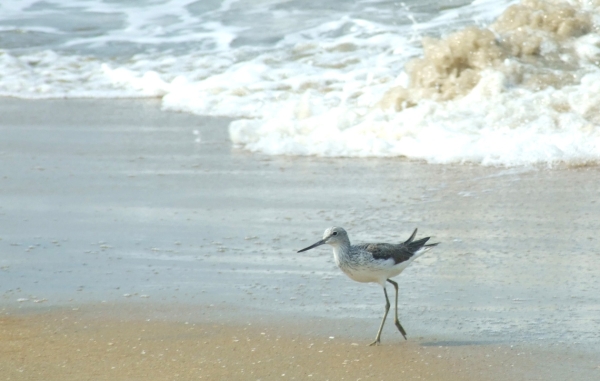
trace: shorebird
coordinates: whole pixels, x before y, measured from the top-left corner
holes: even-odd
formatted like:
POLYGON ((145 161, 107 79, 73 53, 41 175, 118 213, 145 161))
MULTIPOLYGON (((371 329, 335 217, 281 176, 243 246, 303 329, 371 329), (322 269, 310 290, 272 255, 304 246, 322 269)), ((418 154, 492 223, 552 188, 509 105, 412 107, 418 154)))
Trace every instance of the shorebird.
POLYGON ((385 312, 375 339, 370 345, 379 345, 382 331, 385 322, 390 308, 390 304, 386 288, 386 282, 391 283, 395 289, 395 324, 398 329, 405 339, 407 339, 405 331, 398 319, 398 284, 389 278, 397 276, 415 259, 439 243, 426 244, 430 237, 423 238, 413 242, 417 232, 417 228, 405 242, 397 244, 381 243, 366 243, 355 245, 351 245, 347 232, 342 227, 332 227, 325 230, 323 239, 305 248, 298 251, 298 253, 306 251, 324 244, 332 245, 335 263, 344 273, 354 281, 366 283, 371 282, 380 284, 383 288, 386 301, 385 312))

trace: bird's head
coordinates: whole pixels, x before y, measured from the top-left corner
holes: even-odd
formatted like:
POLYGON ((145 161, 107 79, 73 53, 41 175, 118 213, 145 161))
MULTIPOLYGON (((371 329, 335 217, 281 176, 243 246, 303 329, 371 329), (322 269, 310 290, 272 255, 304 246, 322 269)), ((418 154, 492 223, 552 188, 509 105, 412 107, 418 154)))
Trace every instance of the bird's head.
POLYGON ((328 244, 334 246, 339 246, 345 244, 349 244, 349 241, 347 233, 343 228, 339 227, 331 227, 326 229, 323 236, 323 239, 317 242, 310 246, 298 251, 299 252, 303 252, 324 244, 328 244))

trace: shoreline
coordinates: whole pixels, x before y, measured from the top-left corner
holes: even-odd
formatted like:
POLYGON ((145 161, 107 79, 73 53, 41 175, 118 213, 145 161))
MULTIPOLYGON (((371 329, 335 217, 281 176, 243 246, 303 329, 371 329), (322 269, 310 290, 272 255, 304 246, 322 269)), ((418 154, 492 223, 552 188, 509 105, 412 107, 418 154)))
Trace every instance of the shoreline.
MULTIPOLYGON (((0 312, 22 317, 3 332, 16 343, 18 331, 38 330, 27 342, 45 347, 56 337, 44 336, 43 326, 70 330, 74 327, 59 326, 61 314, 90 323, 102 321, 105 337, 112 331, 133 337, 137 325, 149 318, 158 321, 174 347, 185 334, 177 324, 221 324, 230 337, 243 323, 292 332, 285 344, 293 348, 293 340, 323 340, 333 335, 341 343, 367 343, 373 339, 382 316, 383 298, 380 287, 352 282, 335 267, 329 250, 319 249, 298 255, 295 251, 319 239, 324 229, 333 225, 346 227, 352 242, 382 242, 406 239, 415 227, 441 245, 415 261, 400 277, 400 319, 410 338, 405 343, 388 319, 382 338, 385 348, 451 348, 441 356, 477 358, 482 353, 514 367, 483 374, 490 379, 590 379, 598 376, 598 314, 600 281, 597 277, 600 223, 595 217, 600 214, 598 167, 546 170, 431 165, 400 159, 345 159, 302 157, 271 157, 232 149, 227 132, 228 120, 161 111, 157 100, 40 100, 0 99, 0 134, 0 253, 0 312), (532 355, 504 358, 498 350, 511 347, 532 355)), ((219 338, 231 352, 227 363, 235 363, 232 342, 219 338)), ((77 344, 94 338, 79 330, 77 344)), ((395 362, 389 358, 386 373, 393 374, 395 362)), ((473 362, 472 369, 487 363, 488 357, 473 362)), ((279 353, 271 345, 273 363, 279 353)), ((13 356, 30 356, 18 349, 13 356)), ((316 358, 304 357, 306 367, 316 358)), ((290 363, 291 352, 281 358, 290 363)), ((416 368, 414 376, 426 377, 416 368)), ((360 352, 365 357, 376 352, 360 352)))

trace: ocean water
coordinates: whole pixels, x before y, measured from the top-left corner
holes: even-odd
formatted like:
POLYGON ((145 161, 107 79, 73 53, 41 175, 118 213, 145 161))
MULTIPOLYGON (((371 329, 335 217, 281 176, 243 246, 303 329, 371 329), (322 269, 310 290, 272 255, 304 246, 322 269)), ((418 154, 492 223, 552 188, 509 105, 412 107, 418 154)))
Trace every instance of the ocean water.
POLYGON ((489 0, 411 1, 213 0, 147 0, 143 1, 83 0, 75 3, 65 0, 21 0, 0 3, 0 96, 27 98, 89 97, 94 98, 161 97, 163 108, 198 114, 233 117, 228 129, 233 144, 244 149, 274 155, 306 155, 356 157, 404 157, 436 163, 471 163, 506 166, 550 165, 586 165, 600 162, 600 0, 489 0))

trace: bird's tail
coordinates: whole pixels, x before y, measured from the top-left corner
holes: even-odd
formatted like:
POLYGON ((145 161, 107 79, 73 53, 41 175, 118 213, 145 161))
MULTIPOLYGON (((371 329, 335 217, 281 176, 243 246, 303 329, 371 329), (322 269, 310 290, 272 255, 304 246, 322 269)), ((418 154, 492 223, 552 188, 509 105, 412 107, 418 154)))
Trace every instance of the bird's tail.
POLYGON ((416 227, 412 234, 404 243, 410 252, 412 252, 414 257, 418 257, 428 251, 433 247, 438 245, 440 243, 426 244, 430 237, 426 237, 418 240, 417 241, 413 241, 416 235, 418 229, 416 227))

